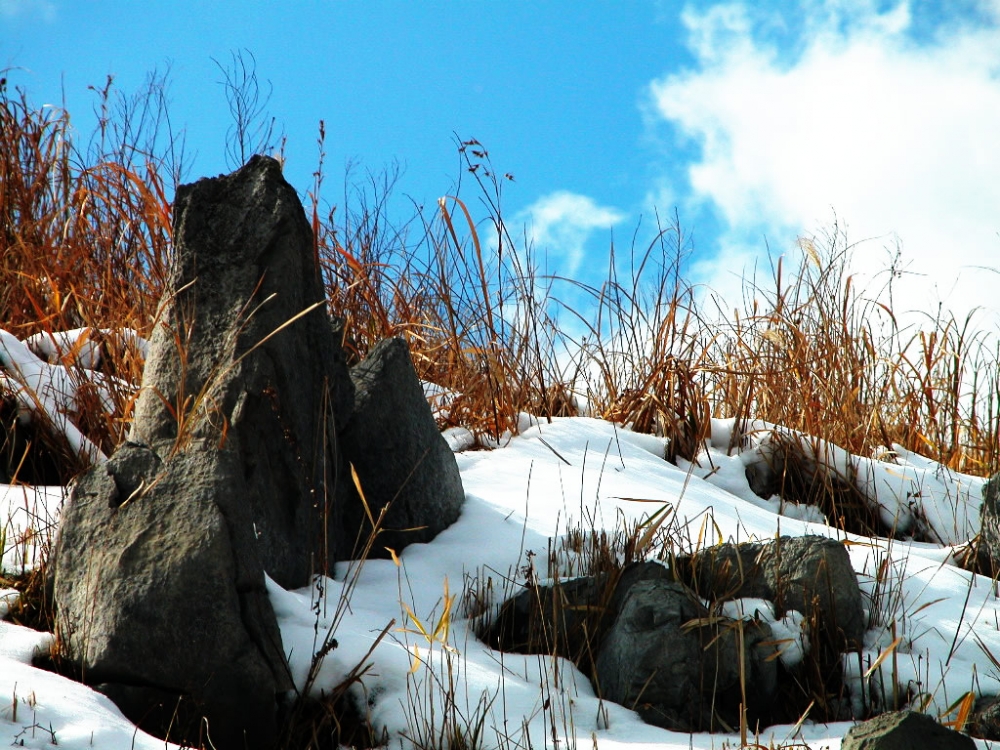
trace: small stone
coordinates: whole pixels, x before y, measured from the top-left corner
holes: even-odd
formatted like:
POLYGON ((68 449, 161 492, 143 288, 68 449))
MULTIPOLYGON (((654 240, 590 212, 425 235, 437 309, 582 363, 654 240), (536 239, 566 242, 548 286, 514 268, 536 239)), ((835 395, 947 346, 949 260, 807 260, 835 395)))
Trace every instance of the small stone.
POLYGON ((856 725, 850 729, 841 744, 842 750, 969 750, 977 746, 970 737, 943 726, 929 716, 914 711, 903 711, 880 715, 870 720, 856 725))

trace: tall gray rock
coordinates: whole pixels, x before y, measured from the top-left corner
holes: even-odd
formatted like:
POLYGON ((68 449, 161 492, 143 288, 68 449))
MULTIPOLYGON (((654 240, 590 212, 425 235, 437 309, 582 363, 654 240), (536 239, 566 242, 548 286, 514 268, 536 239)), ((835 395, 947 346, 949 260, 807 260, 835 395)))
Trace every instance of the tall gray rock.
POLYGON ((306 585, 311 574, 346 556, 337 502, 356 499, 339 450, 338 430, 350 418, 354 395, 340 345, 322 306, 325 297, 310 227, 295 190, 284 179, 276 160, 255 156, 241 169, 229 175, 178 188, 174 216, 175 266, 153 331, 130 438, 165 457, 203 445, 238 454, 246 486, 226 493, 248 511, 260 558, 269 575, 286 588, 306 585), (321 306, 274 333, 317 302, 321 306))
POLYGON ((256 157, 235 173, 178 188, 174 216, 175 263, 152 338, 129 440, 107 463, 81 476, 63 513, 52 562, 58 634, 66 654, 137 723, 149 715, 153 695, 172 726, 171 740, 201 743, 206 730, 216 748, 272 748, 277 740, 279 701, 293 689, 277 623, 266 592, 264 572, 285 587, 298 587, 348 553, 340 509, 357 500, 340 447, 340 430, 353 408, 353 388, 323 305, 281 327, 324 297, 310 229, 298 198, 273 159, 256 157))

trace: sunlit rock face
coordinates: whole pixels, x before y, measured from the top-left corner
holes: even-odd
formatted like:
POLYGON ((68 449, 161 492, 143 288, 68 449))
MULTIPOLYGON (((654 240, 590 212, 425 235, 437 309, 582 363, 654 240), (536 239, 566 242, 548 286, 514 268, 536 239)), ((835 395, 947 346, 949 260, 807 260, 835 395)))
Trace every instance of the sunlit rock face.
POLYGON ((174 212, 175 262, 153 334, 129 440, 106 463, 79 478, 63 516, 54 556, 54 590, 60 638, 67 656, 144 729, 199 747, 208 726, 212 745, 219 748, 271 748, 278 737, 279 698, 293 689, 279 630, 265 587, 265 572, 284 587, 300 587, 347 552, 340 511, 344 504, 357 501, 339 445, 338 430, 353 406, 352 384, 323 303, 323 290, 313 252, 311 233, 300 202, 275 161, 260 156, 232 174, 179 187, 174 212))

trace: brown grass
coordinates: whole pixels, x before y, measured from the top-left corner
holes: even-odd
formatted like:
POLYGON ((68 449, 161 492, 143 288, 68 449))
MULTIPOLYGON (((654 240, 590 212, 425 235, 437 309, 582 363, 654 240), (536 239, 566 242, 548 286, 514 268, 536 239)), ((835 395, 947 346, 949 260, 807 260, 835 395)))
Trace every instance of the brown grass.
MULTIPOLYGON (((482 214, 457 190, 430 210, 414 206, 409 220, 395 220, 393 170, 346 187, 340 207, 324 199, 323 130, 320 126, 318 168, 306 201, 332 313, 342 318, 348 355, 356 361, 384 336, 403 336, 409 341, 419 376, 454 392, 441 426, 462 425, 493 441, 516 431, 519 411, 555 417, 579 413, 574 393, 588 397, 593 414, 672 438, 667 456, 697 457, 713 416, 763 419, 869 456, 893 441, 961 471, 984 475, 998 464, 996 348, 971 326, 941 313, 918 328, 902 329, 891 310, 891 277, 883 290, 858 290, 849 271, 851 249, 835 226, 824 244, 803 240, 801 264, 778 261, 768 285, 747 285, 744 309, 724 316, 706 309, 702 295, 682 278, 688 248, 678 220, 659 226, 654 242, 625 262, 612 250, 607 277, 599 287, 537 274, 534 252, 515 243, 502 216, 503 177, 477 140, 456 143, 464 170, 472 178, 482 214), (575 307, 563 304, 559 296, 591 300, 575 307)), ((139 147, 168 118, 165 112, 140 121, 122 104, 114 127, 115 92, 109 83, 98 95, 107 115, 86 153, 76 148, 65 111, 33 108, 26 93, 0 86, 0 318, 17 338, 89 326, 97 339, 102 329, 132 328, 145 336, 150 330, 171 259, 169 182, 177 168, 173 152, 156 154, 139 147)), ((142 361, 128 348, 105 341, 102 368, 112 374, 113 414, 102 414, 87 399, 72 419, 106 453, 124 436, 142 361)), ((82 384, 96 378, 70 358, 68 364, 82 384)), ((66 456, 69 474, 82 468, 66 456)))
MULTIPOLYGON (((68 417, 107 454, 123 439, 142 363, 131 348, 99 333, 100 329, 131 328, 147 336, 162 292, 170 255, 170 208, 159 164, 151 154, 140 164, 115 161, 112 155, 94 151, 85 163, 74 147, 66 111, 34 108, 23 91, 11 92, 5 81, 0 87, 0 326, 20 339, 80 328, 93 328, 91 338, 100 339, 104 377, 83 368, 69 352, 64 360, 74 381, 81 389, 80 408, 68 417), (105 387, 113 398, 114 408, 109 414, 95 404, 95 387, 105 387)), ((49 431, 46 448, 57 455, 63 468, 62 482, 83 468, 77 455, 49 431)), ((12 456, 15 467, 23 456, 12 456)))

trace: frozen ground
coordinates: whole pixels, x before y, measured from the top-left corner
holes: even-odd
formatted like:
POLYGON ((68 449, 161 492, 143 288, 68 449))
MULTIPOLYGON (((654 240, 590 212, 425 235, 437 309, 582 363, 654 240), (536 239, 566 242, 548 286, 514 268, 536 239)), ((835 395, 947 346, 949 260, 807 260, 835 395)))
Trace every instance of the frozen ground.
MULTIPOLYGON (((443 703, 445 688, 454 684, 454 716, 470 724, 485 716, 486 746, 552 748, 554 736, 569 747, 689 749, 739 747, 738 736, 675 733, 645 725, 629 710, 596 699, 588 680, 569 663, 542 657, 496 653, 475 639, 462 596, 463 585, 475 579, 494 605, 532 563, 543 579, 549 545, 576 524, 610 529, 643 519, 666 503, 673 508, 679 535, 695 540, 702 533, 738 541, 814 533, 845 540, 872 614, 863 662, 872 665, 898 635, 895 659, 885 659, 867 679, 867 689, 892 695, 892 680, 930 696, 929 712, 947 719, 949 710, 967 691, 1000 694, 1000 676, 985 652, 1000 656, 1000 601, 991 582, 952 566, 950 545, 965 541, 977 531, 981 479, 953 474, 919 456, 897 452, 891 462, 856 458, 859 484, 900 529, 920 529, 940 545, 848 537, 824 524, 816 509, 782 506, 751 493, 744 471, 768 452, 771 425, 758 425, 742 449, 731 456, 727 450, 733 422, 715 421, 712 439, 697 463, 677 468, 662 459, 664 441, 594 419, 573 418, 535 424, 497 450, 457 453, 467 496, 460 519, 430 544, 411 545, 393 560, 340 565, 334 578, 294 592, 268 584, 294 674, 303 688, 313 653, 332 624, 339 646, 327 655, 311 690, 329 690, 360 664, 367 667, 355 692, 376 725, 386 726, 393 748, 417 732, 433 706, 437 718, 450 715, 443 703), (878 591, 875 573, 881 564, 891 572, 878 591), (350 607, 338 606, 348 587, 350 607)), ((164 743, 136 731, 107 699, 76 683, 29 666, 33 652, 48 647, 51 637, 0 621, 0 745, 76 748, 163 748, 164 743)), ((7 571, 34 564, 35 541, 24 530, 51 523, 63 495, 61 488, 0 487, 0 536, 7 571)), ((801 725, 762 728, 757 742, 837 749, 850 724, 815 725, 807 720, 801 725)), ((817 445, 816 456, 835 469, 850 458, 832 446, 817 445)), ((863 680, 854 657, 844 667, 856 698, 863 680)), ((460 433, 447 437, 455 448, 468 445, 460 433)), ((0 612, 8 600, 0 590, 0 612)))

